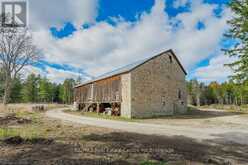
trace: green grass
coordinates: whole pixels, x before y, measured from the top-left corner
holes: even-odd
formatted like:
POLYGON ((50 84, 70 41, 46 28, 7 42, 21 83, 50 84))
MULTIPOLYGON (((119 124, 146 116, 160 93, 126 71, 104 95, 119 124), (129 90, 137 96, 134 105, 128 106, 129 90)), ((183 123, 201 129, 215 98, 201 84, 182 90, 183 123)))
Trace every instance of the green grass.
POLYGON ((1 140, 7 138, 15 136, 19 136, 19 132, 15 129, 5 128, 0 128, 0 138, 1 140))
POLYGON ((7 138, 15 136, 19 136, 23 138, 28 138, 30 139, 42 136, 45 134, 40 127, 40 120, 41 116, 40 113, 37 113, 25 111, 20 111, 15 113, 15 116, 19 118, 30 119, 31 121, 31 123, 21 125, 17 125, 14 127, 4 126, 0 126, 0 138, 1 140, 7 138))
POLYGON ((117 116, 111 116, 103 114, 98 114, 94 112, 83 112, 77 111, 65 110, 64 112, 77 115, 82 116, 97 118, 101 119, 114 120, 120 121, 133 122, 137 122, 140 120, 136 119, 131 119, 123 117, 117 116))
POLYGON ((167 165, 167 163, 165 162, 159 162, 147 161, 143 161, 145 162, 141 162, 140 165, 167 165))
POLYGON ((39 137, 43 137, 43 135, 40 130, 34 127, 29 127, 13 128, 8 128, 4 127, 6 128, 0 128, 0 140, 2 140, 10 137, 19 136, 23 138, 30 139, 36 138, 39 137))
POLYGON ((215 109, 224 110, 235 112, 239 112, 248 113, 248 105, 243 105, 239 106, 235 105, 227 105, 217 104, 214 104, 210 105, 206 105, 199 107, 202 108, 208 108, 212 109, 211 108, 215 109))
POLYGON ((27 118, 33 121, 31 122, 34 123, 34 124, 39 122, 40 117, 40 113, 36 112, 21 111, 20 112, 16 112, 15 115, 16 117, 23 118, 27 118))

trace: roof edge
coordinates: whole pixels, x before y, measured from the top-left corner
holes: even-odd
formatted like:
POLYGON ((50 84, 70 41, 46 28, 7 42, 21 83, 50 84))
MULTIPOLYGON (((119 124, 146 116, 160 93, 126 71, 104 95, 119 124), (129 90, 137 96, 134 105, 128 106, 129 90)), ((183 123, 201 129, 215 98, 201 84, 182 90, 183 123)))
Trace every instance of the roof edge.
POLYGON ((174 57, 181 68, 185 75, 187 75, 187 73, 183 66, 177 57, 172 49, 170 49, 168 50, 163 52, 158 54, 159 55, 156 55, 148 59, 142 63, 133 68, 128 72, 130 72, 134 70, 144 64, 150 61, 151 60, 152 60, 167 53, 171 53, 174 57))
POLYGON ((176 60, 180 67, 186 76, 187 74, 187 73, 183 66, 177 57, 172 49, 171 49, 164 51, 152 57, 147 59, 147 60, 131 69, 127 71, 118 73, 118 74, 113 75, 105 77, 101 79, 98 79, 90 81, 74 86, 74 88, 76 88, 86 85, 102 80, 110 78, 116 76, 123 74, 129 73, 130 72, 134 70, 144 64, 148 62, 153 59, 165 54, 166 53, 171 53, 176 60))

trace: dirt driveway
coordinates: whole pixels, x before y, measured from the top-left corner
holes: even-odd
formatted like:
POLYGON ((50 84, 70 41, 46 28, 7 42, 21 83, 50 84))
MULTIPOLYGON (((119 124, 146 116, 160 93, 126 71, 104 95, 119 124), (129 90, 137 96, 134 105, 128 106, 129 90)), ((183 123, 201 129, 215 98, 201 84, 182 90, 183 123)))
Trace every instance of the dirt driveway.
POLYGON ((243 145, 248 145, 248 115, 244 115, 229 113, 220 112, 212 110, 211 112, 203 111, 208 113, 204 114, 206 115, 201 114, 197 115, 188 117, 175 118, 151 119, 143 120, 140 122, 129 122, 100 119, 88 117, 78 116, 70 114, 63 112, 63 109, 59 109, 55 110, 49 111, 46 114, 48 117, 62 120, 68 122, 107 128, 114 129, 121 131, 150 135, 180 136, 191 138, 199 141, 208 140, 214 141, 231 142, 243 145))

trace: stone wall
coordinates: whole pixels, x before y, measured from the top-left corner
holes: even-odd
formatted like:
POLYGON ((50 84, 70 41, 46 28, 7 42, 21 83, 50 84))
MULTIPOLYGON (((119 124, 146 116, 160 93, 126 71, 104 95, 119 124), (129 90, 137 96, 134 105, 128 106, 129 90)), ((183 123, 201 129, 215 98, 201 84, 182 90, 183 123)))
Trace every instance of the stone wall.
POLYGON ((131 117, 135 117, 139 118, 156 116, 171 115, 177 113, 182 113, 186 112, 187 106, 187 98, 186 89, 185 74, 172 54, 168 53, 157 57, 149 61, 137 68, 131 72, 131 117), (178 96, 181 95, 181 98, 178 96))
POLYGON ((121 91, 122 89, 121 93, 122 95, 121 110, 121 116, 129 118, 131 118, 131 75, 132 74, 129 73, 121 75, 121 91))

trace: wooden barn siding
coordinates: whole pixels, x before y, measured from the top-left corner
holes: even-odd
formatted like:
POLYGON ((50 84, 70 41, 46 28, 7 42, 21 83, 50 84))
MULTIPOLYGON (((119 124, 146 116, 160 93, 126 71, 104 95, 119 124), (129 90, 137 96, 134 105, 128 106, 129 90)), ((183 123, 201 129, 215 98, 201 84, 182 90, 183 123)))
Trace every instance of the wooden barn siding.
POLYGON ((75 91, 76 98, 76 101, 79 102, 87 102, 91 99, 90 98, 91 84, 87 84, 89 85, 82 86, 75 89, 76 93, 75 91))
POLYGON ((93 102, 102 103, 121 102, 121 76, 116 76, 114 77, 113 77, 95 82, 92 84, 88 84, 84 86, 79 87, 75 89, 76 91, 75 90, 76 101, 80 103, 84 103, 93 102), (92 85, 93 86, 93 94, 92 92, 92 85))

